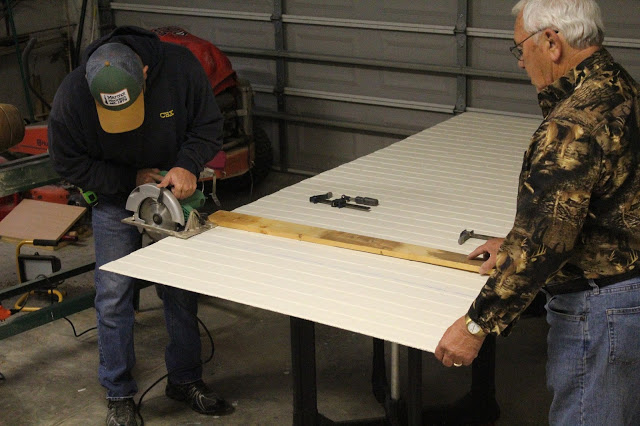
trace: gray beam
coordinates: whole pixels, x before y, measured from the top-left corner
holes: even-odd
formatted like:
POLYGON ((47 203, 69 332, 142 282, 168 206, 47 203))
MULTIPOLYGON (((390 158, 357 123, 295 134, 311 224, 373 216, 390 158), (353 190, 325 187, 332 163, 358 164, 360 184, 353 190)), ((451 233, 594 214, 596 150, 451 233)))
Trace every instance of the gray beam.
MULTIPOLYGON (((457 62, 458 68, 466 68, 468 63, 468 45, 467 36, 468 4, 468 0, 458 0, 457 5, 457 18, 455 30, 456 42, 457 62)), ((456 98, 455 113, 461 113, 466 110, 467 102, 467 88, 468 84, 466 74, 456 73, 456 98)))
POLYGON ((269 22, 271 19, 271 15, 267 13, 259 13, 221 10, 197 8, 150 5, 123 3, 117 2, 111 2, 111 10, 130 11, 174 15, 178 15, 219 18, 228 19, 234 19, 252 21, 260 21, 269 22))
POLYGON ((228 55, 266 59, 282 58, 293 61, 333 65, 354 66, 377 69, 416 72, 429 72, 455 76, 459 74, 474 77, 501 79, 520 81, 530 81, 524 72, 515 72, 484 70, 467 67, 434 65, 371 59, 358 58, 330 55, 310 54, 298 52, 280 52, 275 50, 247 48, 226 46, 217 46, 228 55))
POLYGON ((283 17, 283 22, 290 24, 296 24, 337 27, 355 28, 388 31, 437 34, 446 34, 450 35, 454 34, 454 26, 444 26, 406 23, 349 19, 331 18, 289 15, 284 14, 283 17))
POLYGON ((60 181, 61 177, 55 172, 52 165, 48 154, 41 154, 34 156, 28 157, 6 163, 0 165, 0 197, 4 196, 60 181))
MULTIPOLYGON (((287 74, 287 70, 285 58, 279 54, 276 58, 276 85, 273 92, 276 97, 277 111, 282 114, 287 112, 286 99, 284 92, 288 81, 287 74)), ((274 36, 275 50, 280 54, 286 51, 285 32, 283 21, 283 14, 285 10, 284 0, 274 0, 272 20, 274 27, 274 36)), ((282 172, 287 172, 289 165, 289 158, 288 135, 287 127, 282 120, 278 120, 279 165, 282 172)))

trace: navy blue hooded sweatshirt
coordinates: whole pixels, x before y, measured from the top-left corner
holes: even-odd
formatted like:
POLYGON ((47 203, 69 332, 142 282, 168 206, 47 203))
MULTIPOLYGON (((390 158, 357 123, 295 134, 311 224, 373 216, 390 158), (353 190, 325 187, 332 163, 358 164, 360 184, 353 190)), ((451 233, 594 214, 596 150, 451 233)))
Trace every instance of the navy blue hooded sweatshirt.
POLYGON ((168 169, 180 166, 198 176, 204 166, 221 149, 223 120, 204 70, 195 56, 185 47, 163 42, 153 33, 137 27, 119 27, 110 34, 92 43, 85 51, 81 65, 65 77, 55 96, 48 124, 49 152, 55 171, 74 185, 101 194, 127 194, 135 188, 137 170, 147 168, 168 169), (145 94, 145 118, 141 127, 130 132, 110 134, 103 131, 99 122, 94 99, 91 95, 85 75, 86 60, 99 46, 110 42, 118 42, 128 45, 140 56, 144 65, 148 65, 145 94))

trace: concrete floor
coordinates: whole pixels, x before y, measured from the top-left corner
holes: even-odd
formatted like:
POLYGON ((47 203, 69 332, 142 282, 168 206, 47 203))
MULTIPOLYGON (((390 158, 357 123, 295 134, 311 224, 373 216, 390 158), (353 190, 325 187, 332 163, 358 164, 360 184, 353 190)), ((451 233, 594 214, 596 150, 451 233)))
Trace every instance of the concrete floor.
MULTIPOLYGON (((215 418, 199 415, 180 403, 164 397, 164 381, 153 388, 144 398, 141 412, 147 425, 205 424, 210 425, 288 425, 292 423, 292 389, 290 371, 289 319, 282 315, 209 297, 202 297, 200 305, 200 317, 215 339, 215 357, 204 368, 204 380, 236 406, 236 412, 229 417, 215 418)), ((95 330, 76 338, 68 322, 59 320, 0 341, 0 371, 6 378, 0 381, 0 425, 103 425, 106 414, 105 390, 97 382, 98 353, 95 330)), ((319 411, 334 421, 382 416, 384 412, 371 393, 371 338, 342 330, 316 325, 318 396, 319 411)), ((508 338, 499 338, 497 346, 497 398, 503 412, 497 425, 546 425, 550 398, 544 379, 546 323, 542 317, 522 319, 508 338)), ((165 373, 163 354, 166 340, 161 304, 150 286, 141 292, 141 309, 136 318, 136 349, 137 363, 134 373, 140 389, 136 402, 146 389, 165 373)), ((469 389, 471 368, 448 369, 441 366, 429 352, 423 356, 423 401, 428 405, 452 402, 469 389)), ((224 209, 229 210, 299 181, 303 177, 273 172, 250 194, 218 191, 224 209)), ((93 261, 93 239, 89 237, 55 251, 39 250, 42 254, 54 254, 62 259, 62 269, 69 269, 93 261)), ((16 285, 15 244, 0 242, 0 288, 16 285)), ((92 272, 65 281, 60 287, 71 297, 92 287, 92 272)), ((69 316, 78 333, 95 325, 95 311, 90 309, 69 316)), ((203 331, 203 360, 209 356, 211 348, 203 331)), ((4 307, 13 306, 13 300, 4 300, 4 307)), ((401 373, 405 384, 407 371, 401 373)), ((401 361, 407 353, 401 350, 401 361)), ((23 253, 34 251, 24 247, 23 253)))

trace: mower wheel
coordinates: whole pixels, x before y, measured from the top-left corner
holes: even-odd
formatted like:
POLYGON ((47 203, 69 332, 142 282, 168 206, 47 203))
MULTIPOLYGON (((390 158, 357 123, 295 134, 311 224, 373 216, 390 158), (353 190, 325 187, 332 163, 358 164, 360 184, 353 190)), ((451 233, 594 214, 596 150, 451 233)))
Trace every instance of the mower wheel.
POLYGON ((238 191, 245 190, 259 183, 268 175, 273 163, 273 159, 271 142, 266 132, 260 127, 254 126, 253 133, 255 148, 255 157, 252 162, 252 166, 249 171, 240 176, 223 180, 219 180, 217 184, 220 189, 238 191))

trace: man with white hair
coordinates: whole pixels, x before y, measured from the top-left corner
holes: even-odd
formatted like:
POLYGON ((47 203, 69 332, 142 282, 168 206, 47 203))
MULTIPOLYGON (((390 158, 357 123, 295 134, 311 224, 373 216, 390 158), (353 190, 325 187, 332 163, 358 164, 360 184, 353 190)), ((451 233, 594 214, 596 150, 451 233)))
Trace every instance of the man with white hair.
POLYGON ((521 0, 511 10, 516 17, 512 52, 537 89, 544 120, 533 136, 525 156, 519 182, 517 209, 514 226, 505 239, 491 240, 471 253, 470 258, 489 252, 490 258, 482 265, 481 274, 495 268, 466 315, 458 319, 444 334, 434 354, 446 366, 470 365, 486 336, 505 334, 541 289, 547 295, 548 347, 547 382, 553 396, 549 417, 551 425, 640 424, 640 353, 638 346, 640 328, 640 87, 602 46, 603 28, 599 5, 593 0, 521 0))

